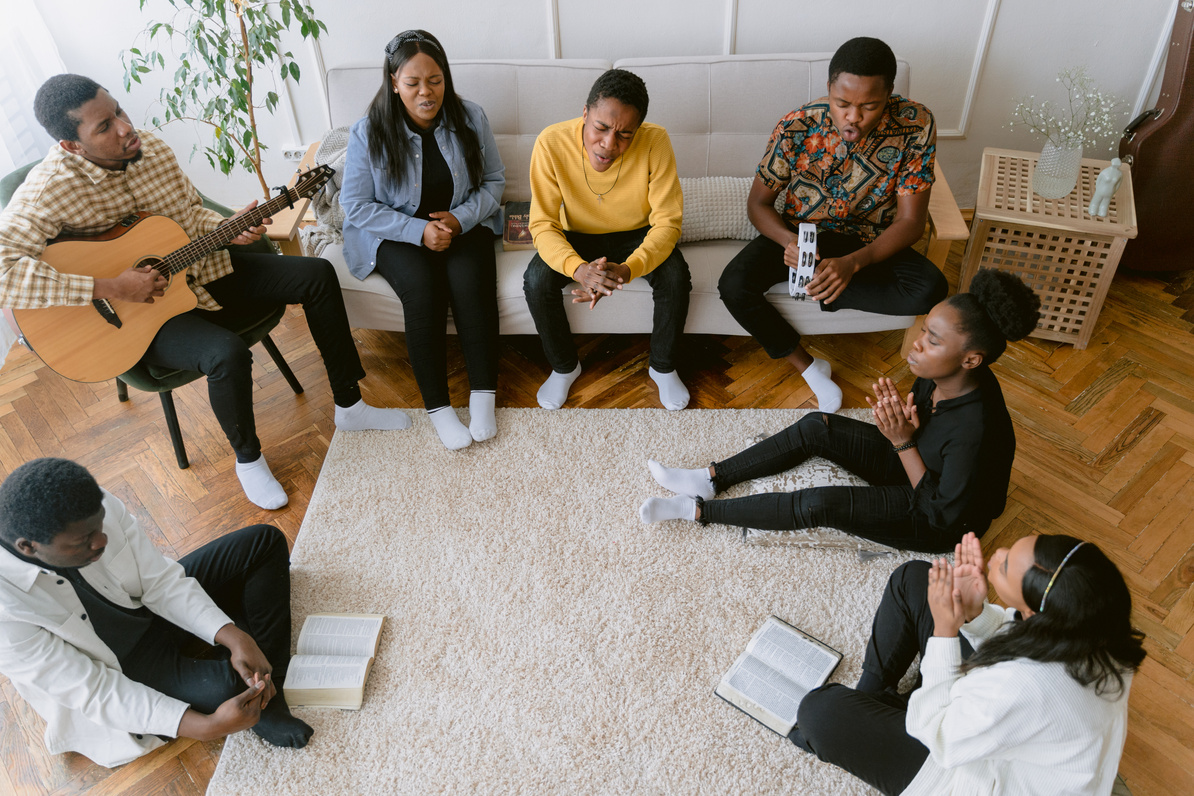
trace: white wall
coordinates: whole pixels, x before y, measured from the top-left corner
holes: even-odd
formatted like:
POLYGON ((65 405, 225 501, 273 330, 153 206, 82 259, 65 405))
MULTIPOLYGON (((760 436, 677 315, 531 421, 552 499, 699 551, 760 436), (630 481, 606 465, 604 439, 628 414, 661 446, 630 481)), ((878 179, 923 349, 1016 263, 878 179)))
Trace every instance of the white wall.
MULTIPOLYGON (((852 35, 883 37, 911 66, 912 96, 934 110, 941 130, 940 158, 961 205, 973 207, 982 149, 990 145, 1036 150, 1041 145, 1025 132, 1005 129, 1016 98, 1030 94, 1044 95, 1056 87, 1054 76, 1063 68, 1085 64, 1098 85, 1127 99, 1127 111, 1144 102, 1153 86, 1155 52, 1163 52, 1177 0, 897 0, 609 0, 598 4, 579 0, 445 0, 437 4, 387 0, 309 0, 329 28, 319 48, 325 65, 376 64, 380 67, 384 44, 399 30, 418 27, 435 32, 451 58, 617 58, 656 55, 831 51, 852 35)), ((131 46, 148 19, 165 19, 170 9, 162 0, 149 0, 145 13, 138 13, 136 0, 34 0, 46 19, 68 69, 92 76, 118 95, 123 93, 119 52, 131 46)), ((326 125, 315 51, 296 37, 290 48, 299 59, 304 79, 288 87, 295 106, 293 120, 285 109, 259 120, 263 139, 272 147, 265 170, 268 184, 282 184, 293 167, 282 159, 280 151, 317 139, 326 125)), ((201 154, 186 168, 202 191, 230 205, 257 197, 257 179, 240 171, 229 178, 211 170, 201 154)), ((160 133, 186 161, 192 147, 208 137, 207 128, 175 122, 160 133)), ((151 107, 164 78, 152 85, 136 86, 123 101, 135 122, 144 123, 157 112, 151 107)), ((1101 151, 1088 150, 1088 156, 1107 157, 1117 142, 1109 140, 1101 151)))

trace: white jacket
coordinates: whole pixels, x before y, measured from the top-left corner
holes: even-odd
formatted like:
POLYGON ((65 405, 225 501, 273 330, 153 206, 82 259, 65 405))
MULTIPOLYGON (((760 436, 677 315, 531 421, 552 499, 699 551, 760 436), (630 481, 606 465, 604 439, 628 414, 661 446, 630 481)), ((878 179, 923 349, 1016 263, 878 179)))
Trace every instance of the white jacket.
MULTIPOLYGON (((125 677, 113 652, 96 634, 71 583, 53 572, 22 560, 0 547, 0 671, 12 681, 17 690, 46 721, 45 744, 50 753, 76 751, 109 768, 132 760, 163 744, 156 735, 175 736, 188 704, 125 677)), ((79 572, 106 599, 129 608, 148 607, 152 612, 212 644, 216 633, 232 620, 219 609, 194 579, 186 577, 181 565, 164 557, 139 527, 137 521, 117 498, 105 491, 103 503, 106 513, 102 529, 109 540, 102 557, 79 572)))
MULTIPOLYGON (((924 684, 911 695, 906 722, 907 731, 929 748, 929 756, 903 796, 1016 794, 1020 796, 1082 796, 1111 793, 1126 737, 1130 675, 1126 675, 1122 693, 1099 696, 1093 686, 1082 686, 1067 673, 1063 664, 1014 659, 959 675, 957 669, 962 662, 960 644, 956 639, 930 638, 920 667, 924 684)), ((1011 620, 1012 610, 988 605, 976 620, 962 628, 975 647, 1011 620)))

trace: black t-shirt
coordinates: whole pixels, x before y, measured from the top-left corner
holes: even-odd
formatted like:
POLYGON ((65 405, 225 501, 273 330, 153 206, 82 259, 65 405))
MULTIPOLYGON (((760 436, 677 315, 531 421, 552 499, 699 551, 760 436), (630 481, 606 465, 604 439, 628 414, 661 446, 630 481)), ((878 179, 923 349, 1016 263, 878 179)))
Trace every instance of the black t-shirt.
POLYGON ((932 405, 933 381, 917 378, 912 389, 921 424, 916 446, 928 471, 915 488, 914 510, 926 517, 932 528, 973 531, 980 535, 1004 509, 1016 445, 1013 426, 997 379, 988 367, 982 367, 977 388, 960 397, 939 401, 934 411, 932 405))
POLYGON ((434 133, 443 121, 439 121, 427 129, 410 128, 420 136, 422 145, 422 167, 420 203, 413 217, 429 220, 431 212, 450 211, 454 188, 452 172, 441 151, 434 133))

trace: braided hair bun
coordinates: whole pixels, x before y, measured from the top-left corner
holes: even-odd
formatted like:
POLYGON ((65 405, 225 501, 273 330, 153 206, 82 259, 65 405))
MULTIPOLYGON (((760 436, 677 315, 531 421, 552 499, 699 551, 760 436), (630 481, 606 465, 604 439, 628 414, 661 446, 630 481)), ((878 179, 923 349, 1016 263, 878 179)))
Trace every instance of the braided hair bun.
POLYGON ((1023 339, 1036 328, 1039 318, 1040 298, 1019 277, 1010 273, 987 268, 980 270, 972 280, 968 292, 955 295, 947 302, 959 312, 959 330, 968 337, 968 347, 983 352, 985 365, 993 362, 1005 351, 1007 342, 1023 339))

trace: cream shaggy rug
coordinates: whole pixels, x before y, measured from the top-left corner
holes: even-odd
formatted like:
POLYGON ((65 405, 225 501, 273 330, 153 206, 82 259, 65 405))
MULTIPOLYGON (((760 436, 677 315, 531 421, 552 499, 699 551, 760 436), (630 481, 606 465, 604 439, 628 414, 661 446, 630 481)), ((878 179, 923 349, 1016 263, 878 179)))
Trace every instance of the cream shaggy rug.
MULTIPOLYGON (((422 412, 409 432, 338 433, 333 440, 293 554, 293 602, 296 632, 306 614, 319 611, 379 612, 389 617, 361 711, 297 710, 317 731, 306 750, 276 750, 245 731, 227 741, 209 794, 568 793, 870 793, 866 786, 772 734, 713 695, 712 689, 768 614, 775 613, 845 653, 833 680, 852 684, 857 679, 872 616, 889 573, 909 556, 898 554, 861 562, 858 550, 745 544, 739 530, 677 522, 646 526, 636 512, 645 497, 666 494, 648 475, 647 458, 693 468, 736 452, 761 433, 771 433, 797 420, 802 410, 569 410, 507 409, 498 411, 499 437, 456 453, 445 451, 422 412)), ((748 494, 746 483, 729 494, 748 494)))

